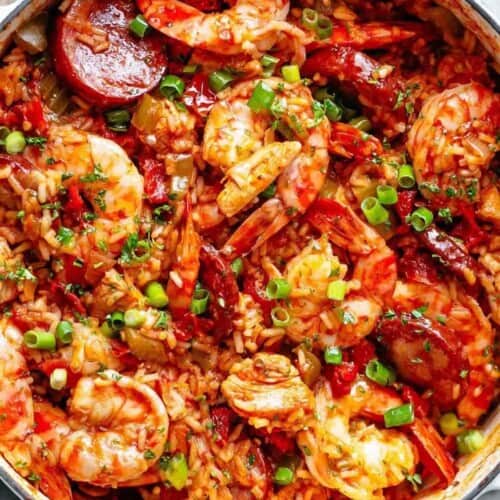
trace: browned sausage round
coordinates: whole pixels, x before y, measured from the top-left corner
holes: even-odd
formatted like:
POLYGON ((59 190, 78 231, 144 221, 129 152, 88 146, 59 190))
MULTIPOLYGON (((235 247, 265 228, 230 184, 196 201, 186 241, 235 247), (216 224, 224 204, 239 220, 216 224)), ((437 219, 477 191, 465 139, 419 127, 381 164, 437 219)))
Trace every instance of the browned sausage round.
POLYGON ((456 335, 448 328, 425 318, 416 319, 404 317, 384 320, 379 325, 377 337, 387 350, 388 356, 397 369, 399 374, 404 380, 424 388, 433 390, 433 400, 439 407, 446 409, 452 406, 463 393, 464 387, 464 380, 461 376, 462 370, 466 370, 468 366, 462 346, 456 335))
POLYGON ((77 93, 87 100, 101 107, 110 107, 126 104, 133 101, 158 84, 165 70, 167 62, 163 47, 163 39, 161 33, 151 32, 141 39, 131 33, 128 26, 137 14, 134 0, 75 0, 69 10, 57 19, 54 40, 54 62, 57 74, 77 93))

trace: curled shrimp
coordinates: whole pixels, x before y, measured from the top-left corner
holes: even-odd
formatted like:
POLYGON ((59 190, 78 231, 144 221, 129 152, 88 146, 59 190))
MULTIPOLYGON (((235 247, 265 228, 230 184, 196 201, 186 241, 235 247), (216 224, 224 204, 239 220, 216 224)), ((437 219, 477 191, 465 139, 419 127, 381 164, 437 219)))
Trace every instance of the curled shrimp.
POLYGON ((418 119, 414 123, 408 135, 407 148, 412 158, 416 177, 423 196, 437 203, 443 203, 455 210, 460 202, 473 203, 478 201, 480 188, 479 183, 499 148, 495 135, 500 124, 500 97, 489 89, 477 83, 456 86, 432 96, 425 101, 418 119))
POLYGON ((410 440, 401 432, 394 430, 380 429, 361 420, 355 420, 370 402, 371 392, 377 389, 364 381, 357 382, 348 395, 336 400, 332 395, 329 385, 323 380, 319 380, 315 392, 315 419, 309 429, 298 433, 297 442, 304 454, 306 464, 313 477, 325 487, 336 490, 352 499, 364 500, 381 498, 381 490, 400 483, 415 470, 417 460, 414 448, 410 440))
POLYGON ((162 456, 168 433, 168 416, 161 398, 148 386, 111 370, 105 370, 97 377, 84 377, 80 379, 72 395, 68 407, 70 428, 76 429, 63 439, 60 451, 60 464, 73 480, 85 482, 98 486, 115 486, 119 483, 136 479, 149 469, 162 456))
POLYGON ((150 25, 170 37, 183 42, 191 47, 204 49, 224 55, 248 54, 255 58, 270 49, 284 35, 292 39, 294 48, 302 46, 305 35, 300 29, 286 22, 290 5, 288 0, 236 0, 230 8, 223 12, 213 13, 205 13, 186 3, 176 0, 137 0, 137 5, 150 25))
POLYGON ((276 180, 276 193, 252 213, 232 235, 223 248, 223 253, 235 256, 246 252, 265 241, 288 223, 297 214, 304 213, 317 195, 324 182, 328 163, 328 143, 330 128, 328 120, 322 115, 315 113, 314 103, 309 89, 300 83, 290 84, 276 77, 259 81, 243 82, 221 95, 221 99, 213 108, 208 118, 204 136, 203 155, 207 162, 221 169, 227 178, 224 187, 217 197, 219 208, 229 217, 246 208, 256 197, 276 180), (269 112, 253 112, 247 104, 257 84, 268 86, 275 93, 274 116, 269 112), (272 125, 279 122, 278 128, 288 139, 283 142, 276 141, 272 125))

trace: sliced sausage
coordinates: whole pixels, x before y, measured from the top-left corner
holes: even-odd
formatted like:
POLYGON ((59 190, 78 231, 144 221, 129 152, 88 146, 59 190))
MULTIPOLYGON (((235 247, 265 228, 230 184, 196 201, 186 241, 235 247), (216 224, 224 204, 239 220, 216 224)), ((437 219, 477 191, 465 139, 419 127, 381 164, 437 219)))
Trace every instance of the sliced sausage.
POLYGON ((156 86, 159 82, 165 70, 167 62, 163 47, 163 39, 161 33, 151 32, 141 39, 130 32, 129 24, 138 13, 133 0, 75 0, 66 13, 57 19, 53 46, 54 62, 57 74, 77 93, 87 100, 101 107, 111 107, 129 103, 156 86))
POLYGON ((384 320, 379 324, 377 337, 387 350, 387 354, 391 361, 396 367, 400 376, 406 381, 427 389, 433 389, 433 401, 442 409, 450 408, 464 394, 464 379, 460 373, 469 367, 462 346, 456 335, 448 328, 425 318, 413 319, 403 317, 384 320))

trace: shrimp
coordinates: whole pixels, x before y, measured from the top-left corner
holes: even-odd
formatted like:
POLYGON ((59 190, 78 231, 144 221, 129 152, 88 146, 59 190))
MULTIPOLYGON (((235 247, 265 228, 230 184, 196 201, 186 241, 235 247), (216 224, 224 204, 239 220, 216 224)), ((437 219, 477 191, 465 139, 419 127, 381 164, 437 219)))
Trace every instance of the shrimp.
POLYGON ((475 203, 479 200, 480 182, 487 170, 496 152, 500 150, 498 143, 494 138, 500 123, 500 97, 489 89, 477 83, 456 86, 432 96, 425 101, 419 117, 412 126, 408 135, 407 148, 412 158, 416 178, 423 196, 434 203, 443 204, 456 211, 461 203, 475 203))
POLYGON ((13 466, 20 475, 27 478, 46 495, 55 500, 66 500, 72 498, 70 485, 62 470, 58 467, 55 458, 47 449, 47 445, 35 427, 35 413, 27 365, 24 357, 21 352, 22 342, 22 336, 18 329, 4 320, 1 325, 0 342, 0 450, 9 463, 13 466))
POLYGON ((79 381, 68 404, 69 424, 72 429, 77 429, 68 434, 62 441, 59 460, 61 465, 72 480, 85 482, 98 486, 115 486, 119 483, 136 479, 149 469, 162 456, 168 433, 168 416, 161 398, 149 387, 127 376, 123 376, 112 370, 105 370, 97 377, 83 377, 79 381))
POLYGON ((170 300, 170 310, 175 318, 179 318, 189 311, 194 290, 199 271, 200 265, 201 240, 195 229, 190 206, 186 201, 185 221, 180 240, 177 246, 175 260, 169 275, 169 280, 167 286, 167 294, 170 300))
MULTIPOLYGON (((66 186, 76 183, 98 216, 92 223, 94 231, 87 236, 93 248, 98 248, 99 242, 104 241, 112 252, 120 251, 124 240, 129 235, 137 232, 142 206, 144 187, 143 178, 122 148, 113 141, 67 126, 51 128, 43 160, 51 159, 52 170, 63 171, 65 177, 69 177, 66 186)), ((77 241, 74 246, 61 244, 64 253, 78 254, 82 252, 77 241)))
POLYGON ((289 0, 236 0, 227 11, 215 13, 205 13, 183 2, 176 0, 137 0, 137 5, 150 25, 170 37, 180 41, 191 47, 204 49, 223 55, 247 54, 256 59, 271 48, 284 36, 292 39, 292 44, 297 53, 298 60, 304 60, 303 48, 305 37, 304 31, 285 21, 290 7, 289 0))
POLYGON ((302 428, 304 424, 304 418, 311 415, 313 404, 313 394, 301 379, 298 371, 285 356, 265 353, 258 353, 254 357, 235 364, 231 369, 231 373, 221 386, 222 392, 235 412, 248 419, 249 423, 257 428, 265 427, 270 431, 274 428, 289 430, 296 430, 302 428))
POLYGON ((365 405, 370 403, 371 391, 377 389, 363 380, 356 383, 348 395, 338 399, 332 397, 329 385, 323 380, 319 380, 315 392, 315 419, 310 428, 299 432, 297 436, 297 443, 304 453, 305 462, 313 477, 325 487, 336 490, 350 498, 362 500, 383 498, 382 489, 399 484, 410 474, 414 472, 417 461, 415 450, 410 440, 401 432, 395 430, 379 429, 360 420, 352 420, 362 412, 365 405))
POLYGON ((231 257, 248 252, 251 248, 261 244, 287 224, 297 214, 304 213, 317 195, 324 182, 329 159, 328 155, 329 123, 324 116, 316 112, 310 90, 300 83, 293 85, 275 77, 263 80, 243 82, 222 94, 221 99, 212 109, 208 118, 203 140, 203 157, 210 164, 222 170, 228 180, 216 199, 220 209, 228 218, 248 207, 250 203, 276 179, 276 194, 254 211, 232 235, 221 252, 231 257), (247 103, 258 84, 271 89, 275 94, 273 106, 274 116, 270 113, 252 111, 247 103), (275 142, 273 128, 275 123, 289 140, 282 142, 275 142))

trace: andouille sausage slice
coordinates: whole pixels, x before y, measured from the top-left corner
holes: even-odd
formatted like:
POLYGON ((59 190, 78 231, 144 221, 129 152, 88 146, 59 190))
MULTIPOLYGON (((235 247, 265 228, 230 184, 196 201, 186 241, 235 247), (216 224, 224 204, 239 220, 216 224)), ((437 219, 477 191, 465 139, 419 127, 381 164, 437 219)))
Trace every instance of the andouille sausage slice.
POLYGON ((166 68, 167 60, 164 51, 164 39, 161 34, 152 31, 143 38, 137 37, 129 31, 129 24, 138 13, 133 0, 75 0, 66 13, 57 19, 53 44, 54 63, 57 74, 77 93, 87 100, 101 107, 109 107, 127 104, 153 88, 158 84, 166 68))
POLYGON ((380 321, 377 338, 387 350, 387 354, 392 363, 396 366, 398 373, 404 380, 426 389, 433 389, 433 401, 441 408, 446 409, 452 406, 463 394, 465 387, 461 372, 469 368, 461 343, 453 331, 445 326, 425 318, 416 319, 404 317, 380 321))

